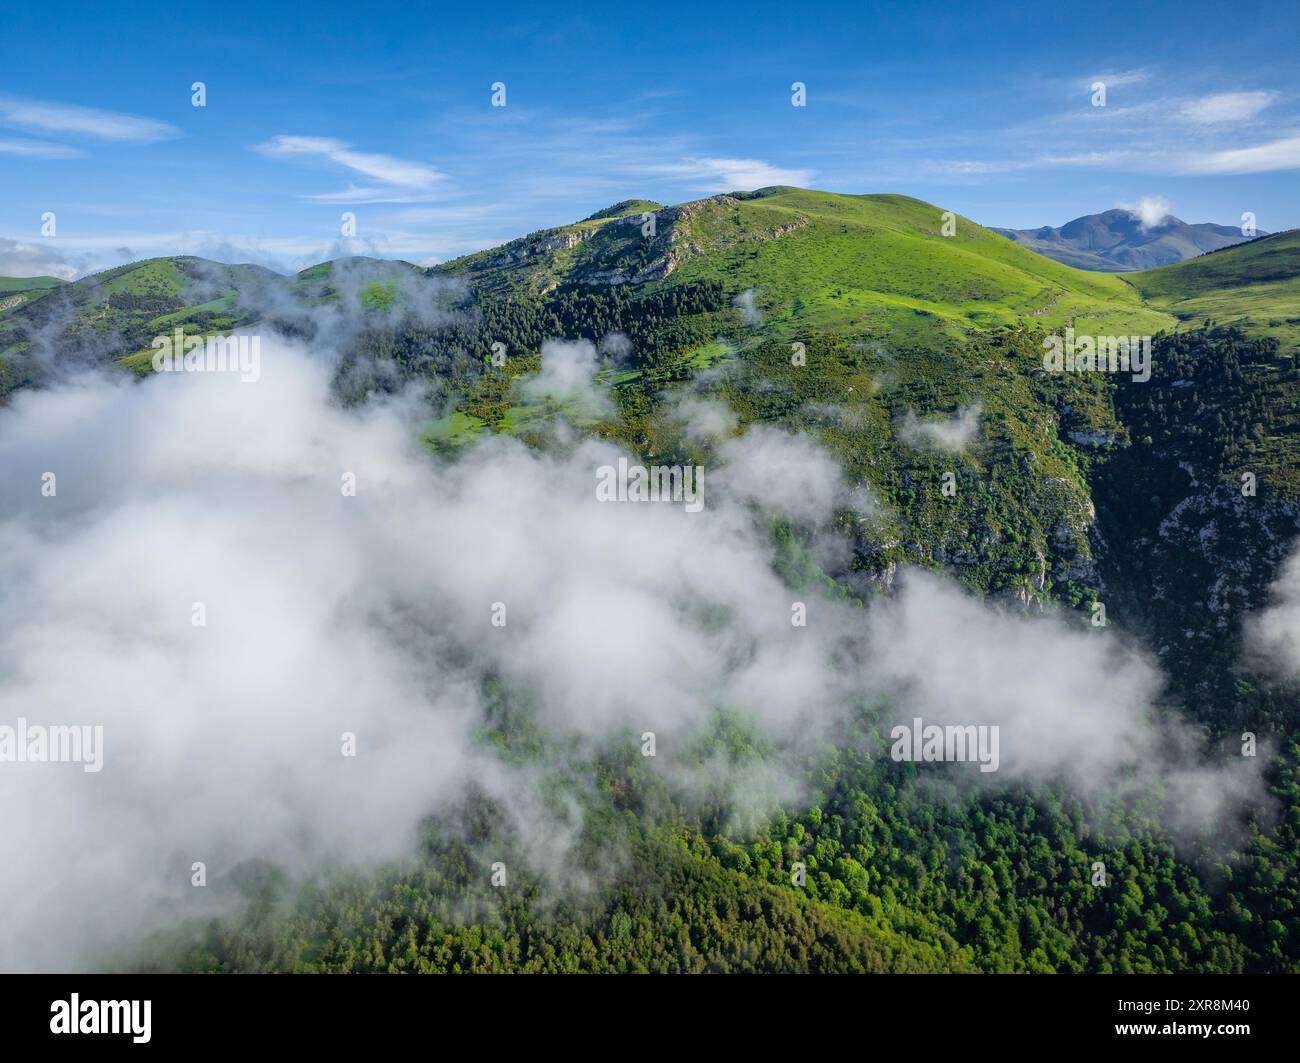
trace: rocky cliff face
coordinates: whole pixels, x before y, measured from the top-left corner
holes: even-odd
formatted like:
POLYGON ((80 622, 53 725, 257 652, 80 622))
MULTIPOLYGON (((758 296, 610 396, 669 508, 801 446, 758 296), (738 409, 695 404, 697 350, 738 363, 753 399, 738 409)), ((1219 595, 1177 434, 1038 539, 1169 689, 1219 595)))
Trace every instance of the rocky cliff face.
POLYGON ((1257 496, 1242 493, 1242 484, 1196 472, 1192 462, 1173 454, 1148 458, 1149 476, 1134 476, 1132 460, 1099 470, 1094 488, 1102 515, 1090 536, 1109 619, 1122 625, 1133 642, 1155 652, 1184 696, 1209 705, 1230 695, 1240 661, 1243 620, 1267 605, 1272 584, 1300 534, 1300 501, 1270 493, 1266 483, 1257 496))
POLYGON ((683 262, 694 256, 722 249, 730 243, 759 238, 778 238, 808 225, 808 218, 801 215, 766 229, 760 234, 741 234, 733 238, 711 239, 694 231, 694 222, 718 219, 739 205, 739 200, 729 195, 720 195, 654 211, 654 236, 643 236, 644 215, 630 215, 610 224, 625 229, 629 227, 646 243, 642 249, 632 248, 627 255, 617 256, 614 265, 579 273, 575 279, 580 283, 592 285, 643 284, 668 277, 683 262))
POLYGON ((490 267, 502 267, 522 262, 530 258, 559 250, 568 250, 576 247, 590 239, 597 233, 597 229, 573 229, 554 232, 537 239, 531 239, 525 243, 507 245, 506 249, 489 259, 487 263, 490 267))

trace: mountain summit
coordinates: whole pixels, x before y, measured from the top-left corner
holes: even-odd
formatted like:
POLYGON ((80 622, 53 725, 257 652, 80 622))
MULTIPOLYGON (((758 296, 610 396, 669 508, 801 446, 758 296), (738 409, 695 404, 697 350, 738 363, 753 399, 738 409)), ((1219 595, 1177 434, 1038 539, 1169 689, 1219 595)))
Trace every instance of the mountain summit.
POLYGON ((1169 214, 1155 225, 1146 225, 1138 214, 1126 209, 1113 209, 1100 213, 1079 217, 1058 228, 1049 226, 1022 230, 994 228, 996 232, 1049 258, 1081 269, 1112 272, 1146 269, 1175 262, 1246 241, 1238 227, 1208 223, 1189 224, 1169 214))

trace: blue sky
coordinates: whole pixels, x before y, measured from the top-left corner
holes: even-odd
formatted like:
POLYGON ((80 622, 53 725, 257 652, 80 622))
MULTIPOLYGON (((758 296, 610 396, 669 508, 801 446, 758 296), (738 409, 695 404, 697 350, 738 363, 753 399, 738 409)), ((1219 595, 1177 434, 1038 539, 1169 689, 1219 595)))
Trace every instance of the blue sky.
POLYGON ((675 201, 780 182, 850 193, 897 192, 917 196, 990 225, 1031 228, 1118 206, 1167 207, 1184 220, 1235 224, 1250 210, 1265 231, 1300 226, 1300 66, 1293 58, 1300 22, 1296 3, 1069 4, 1037 13, 1017 4, 909 4, 583 5, 284 5, 260 4, 27 5, 5 14, 0 90, 0 274, 76 274, 156 254, 190 253, 292 269, 342 253, 366 253, 429 264, 583 216, 626 197, 675 201), (343 211, 357 215, 356 239, 339 236, 343 211), (506 85, 506 107, 490 106, 493 82, 506 85), (795 81, 806 84, 807 106, 790 105, 795 81), (195 81, 206 83, 206 107, 190 103, 195 81), (44 212, 56 215, 56 236, 40 235, 44 212), (1106 83, 1106 107, 1093 106, 1093 83, 1106 83))

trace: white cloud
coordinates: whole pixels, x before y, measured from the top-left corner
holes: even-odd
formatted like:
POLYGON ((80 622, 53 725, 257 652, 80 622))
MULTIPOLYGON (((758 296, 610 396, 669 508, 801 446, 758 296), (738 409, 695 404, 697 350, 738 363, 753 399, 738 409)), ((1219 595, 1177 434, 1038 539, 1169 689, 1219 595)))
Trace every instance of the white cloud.
MULTIPOLYGON (((358 255, 376 258, 409 260, 421 265, 433 265, 505 240, 481 240, 469 231, 464 237, 442 230, 429 234, 394 229, 381 229, 372 224, 364 229, 364 237, 333 240, 307 235, 293 235, 270 238, 257 234, 206 229, 167 231, 117 231, 91 236, 59 237, 66 261, 77 264, 77 275, 141 258, 172 255, 193 255, 227 263, 257 263, 288 274, 334 257, 358 255)), ((69 276, 65 271, 54 275, 69 276)))
POLYGON ((181 132, 175 126, 154 119, 85 107, 0 95, 0 122, 45 133, 84 136, 102 140, 135 143, 149 143, 177 136, 181 132))
POLYGON ((0 237, 0 276, 19 277, 52 276, 67 280, 74 279, 81 271, 81 266, 69 261, 62 253, 51 250, 46 244, 20 241, 0 237))
POLYGON ((1085 169, 1122 167, 1138 160, 1137 153, 1125 150, 1109 150, 1105 151, 1089 151, 1063 155, 1047 154, 1017 159, 991 160, 941 160, 926 164, 927 169, 940 174, 957 177, 979 176, 1039 170, 1080 168, 1085 169))
POLYGON ((543 344, 540 353, 542 368, 538 374, 521 382, 519 386, 522 394, 533 401, 549 400, 565 404, 572 414, 585 417, 599 417, 613 410, 608 392, 597 383, 596 375, 602 367, 600 356, 593 344, 586 340, 573 341, 549 340, 543 344))
POLYGON ((1249 148, 1229 149, 1186 158, 1182 165, 1182 172, 1193 174, 1240 174, 1270 172, 1300 168, 1300 136, 1294 136, 1249 148))
POLYGON ((1169 201, 1163 195, 1149 195, 1143 197, 1135 204, 1128 203, 1120 204, 1121 209, 1126 210, 1138 218, 1144 229, 1152 229, 1158 227, 1171 213, 1169 201))
POLYGON ((429 165, 378 153, 357 151, 349 144, 332 138, 307 136, 277 135, 267 142, 255 146, 255 150, 271 158, 321 158, 380 184, 368 186, 351 185, 345 190, 306 197, 315 201, 337 203, 392 202, 396 203, 417 202, 432 198, 434 188, 446 179, 446 175, 429 165))
POLYGON ((766 426, 754 426, 743 437, 727 439, 718 448, 719 456, 726 466, 724 489, 729 497, 757 504, 806 524, 816 524, 837 507, 849 507, 865 513, 875 510, 876 504, 867 489, 847 483, 840 467, 828 453, 809 438, 766 426))
POLYGON ((1255 91, 1220 93, 1185 101, 1178 110, 1182 118, 1198 124, 1214 124, 1247 121, 1272 104, 1279 97, 1276 92, 1255 91))
MULTIPOLYGON (((937 138, 936 148, 917 161, 938 175, 974 182, 992 176, 1058 169, 1093 169, 1145 174, 1246 173, 1295 168, 1294 115, 1280 110, 1281 94, 1271 91, 1196 93, 1162 78, 1170 93, 1120 104, 1112 97, 1106 106, 1090 106, 1087 99, 1075 95, 1066 109, 1029 118, 1007 128, 990 128, 980 123, 963 133, 937 138), (1251 143, 1244 130, 1262 128, 1265 113, 1276 140, 1256 147, 1239 147, 1251 143)), ((1148 79, 1145 71, 1095 76, 1109 87, 1148 79)))
POLYGON ((673 174, 694 183, 694 187, 714 193, 756 189, 776 185, 810 186, 813 182, 814 170, 803 168, 783 168, 760 160, 711 157, 687 157, 679 164, 657 169, 661 172, 673 174))
POLYGON ((898 437, 907 445, 917 449, 933 449, 950 453, 961 453, 978 435, 982 408, 978 403, 970 407, 961 408, 950 418, 921 420, 911 410, 901 419, 898 428, 898 437))
POLYGON ((1295 552, 1282 567, 1271 589, 1271 600, 1267 607, 1247 619, 1244 626, 1248 647, 1284 680, 1300 680, 1300 552, 1295 552))
POLYGON ((78 149, 65 145, 43 141, 20 140, 5 138, 0 140, 0 154, 6 154, 34 158, 62 159, 80 157, 86 154, 78 149))
POLYGON ((738 417, 730 407, 724 403, 687 394, 680 397, 672 407, 672 418, 681 424, 687 438, 693 441, 721 439, 734 434, 738 425, 738 417))
POLYGON ((1091 86, 1097 82, 1102 82, 1106 87, 1108 92, 1114 88, 1144 83, 1150 79, 1150 73, 1141 69, 1093 75, 1080 83, 1088 91, 1092 91, 1091 86))
POLYGON ((743 321, 747 326, 756 327, 762 324, 764 319, 761 311, 756 305, 756 291, 750 287, 732 298, 732 304, 738 308, 743 321))
MULTIPOLYGON (((1256 765, 1233 756, 1224 770, 1196 768, 1178 729, 1150 711, 1162 685, 1157 670, 1109 632, 1012 616, 932 575, 902 580, 896 595, 863 608, 805 587, 808 626, 791 625, 792 590, 772 568, 771 510, 823 527, 834 506, 856 503, 837 461, 808 438, 761 427, 721 445, 698 514, 670 504, 600 504, 594 492, 598 469, 624 453, 607 441, 587 440, 540 452, 508 439, 486 438, 441 461, 416 443, 422 410, 406 400, 345 410, 331 397, 332 361, 265 335, 261 380, 247 385, 231 374, 168 374, 140 380, 83 376, 15 396, 0 413, 0 534, 0 722, 104 726, 103 771, 91 774, 65 763, 0 766, 0 828, 0 967, 60 970, 124 959, 150 928, 217 915, 231 871, 249 860, 270 860, 294 877, 321 873, 325 866, 395 860, 413 851, 423 817, 452 809, 471 781, 505 806, 534 846, 519 858, 561 864, 569 851, 538 790, 554 760, 514 769, 479 736, 494 710, 485 679, 535 716, 539 738, 580 758, 658 732, 661 770, 681 782, 693 769, 678 756, 723 705, 746 715, 769 741, 768 770, 791 781, 804 754, 824 750, 849 711, 867 701, 933 722, 1001 725, 1002 767, 995 777, 964 775, 988 787, 1062 777, 1087 794, 1111 795, 1150 780, 1218 824, 1256 765), (191 862, 207 863, 209 889, 190 888, 191 862), (57 472, 57 496, 42 497, 41 473, 57 472), (357 735, 358 756, 341 756, 342 732, 357 735), (340 494, 342 472, 356 473, 356 497, 340 494), (206 627, 191 625, 193 602, 206 603, 206 627), (490 623, 496 601, 507 605, 507 626, 490 623)), ((713 763, 707 784, 739 785, 713 763)), ((926 765, 951 780, 962 765, 926 765)))

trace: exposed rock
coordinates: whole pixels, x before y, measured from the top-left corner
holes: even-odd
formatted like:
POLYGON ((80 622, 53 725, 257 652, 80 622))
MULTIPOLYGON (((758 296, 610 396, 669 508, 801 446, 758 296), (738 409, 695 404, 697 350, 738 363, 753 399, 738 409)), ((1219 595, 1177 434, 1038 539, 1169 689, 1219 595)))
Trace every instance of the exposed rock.
MULTIPOLYGON (((656 234, 650 241, 655 254, 651 261, 635 269, 628 267, 592 271, 578 278, 581 283, 591 285, 641 284, 666 278, 683 262, 692 257, 706 253, 704 248, 689 238, 688 223, 710 210, 738 206, 740 201, 729 195, 719 195, 655 211, 656 234)), ((809 224, 809 218, 797 214, 790 221, 766 231, 764 238, 778 238, 809 224)), ((614 223, 641 225, 640 216, 629 216, 614 223)))
POLYGON ((520 246, 508 245, 504 251, 487 261, 488 267, 500 267, 523 261, 534 256, 554 251, 571 249, 591 239, 599 230, 594 228, 584 228, 553 232, 534 238, 529 238, 520 246))
POLYGON ((1076 444, 1085 446, 1122 445, 1128 445, 1125 433, 1118 431, 1088 430, 1084 431, 1076 430, 1070 430, 1067 437, 1076 444))

